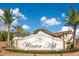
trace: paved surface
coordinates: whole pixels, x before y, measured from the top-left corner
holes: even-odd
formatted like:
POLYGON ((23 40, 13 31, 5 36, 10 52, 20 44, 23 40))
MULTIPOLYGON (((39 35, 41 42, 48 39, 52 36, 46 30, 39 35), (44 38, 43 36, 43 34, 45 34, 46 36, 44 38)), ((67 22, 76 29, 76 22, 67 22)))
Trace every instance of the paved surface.
MULTIPOLYGON (((23 53, 19 53, 7 51, 3 49, 0 49, 1 51, 0 52, 0 56, 59 56, 62 54, 31 54, 23 53)), ((65 56, 79 56, 79 50, 78 52, 68 53, 63 53, 62 55, 65 56)), ((4 42, 0 42, 0 47, 6 46, 6 43, 4 42)), ((78 46, 79 48, 79 45, 78 46)))

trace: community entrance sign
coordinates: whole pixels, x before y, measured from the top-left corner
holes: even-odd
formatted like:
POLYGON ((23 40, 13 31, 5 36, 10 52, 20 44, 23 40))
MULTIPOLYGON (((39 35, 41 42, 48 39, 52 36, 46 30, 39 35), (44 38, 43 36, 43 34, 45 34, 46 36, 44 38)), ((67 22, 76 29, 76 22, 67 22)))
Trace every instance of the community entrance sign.
MULTIPOLYGON (((64 46, 63 48, 64 44, 62 36, 60 39, 60 37, 56 37, 49 35, 48 34, 41 31, 36 34, 31 35, 27 37, 22 37, 24 38, 20 37, 15 38, 17 37, 13 38, 14 42, 13 46, 18 49, 27 50, 58 50, 56 51, 64 49, 64 46)), ((66 39, 67 42, 67 38, 66 36, 68 35, 65 36, 66 38, 63 39, 65 40, 66 39)), ((69 34, 68 37, 69 39, 69 34)), ((65 46, 66 48, 66 45, 65 46)))
POLYGON ((24 44, 25 50, 30 49, 46 49, 51 48, 49 49, 53 48, 52 49, 56 47, 56 43, 54 42, 50 43, 52 42, 46 41, 48 42, 44 42, 46 43, 42 45, 43 44, 37 44, 28 42, 24 42, 24 44))

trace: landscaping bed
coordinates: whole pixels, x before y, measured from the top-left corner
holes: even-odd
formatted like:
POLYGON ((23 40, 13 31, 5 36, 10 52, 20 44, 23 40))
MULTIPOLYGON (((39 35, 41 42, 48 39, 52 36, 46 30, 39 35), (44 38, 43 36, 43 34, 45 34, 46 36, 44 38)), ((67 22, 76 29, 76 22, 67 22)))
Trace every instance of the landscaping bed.
POLYGON ((18 49, 6 48, 5 50, 13 52, 21 53, 25 53, 38 54, 59 54, 66 53, 70 53, 79 51, 79 49, 75 49, 63 50, 58 51, 46 50, 28 50, 26 51, 18 49))

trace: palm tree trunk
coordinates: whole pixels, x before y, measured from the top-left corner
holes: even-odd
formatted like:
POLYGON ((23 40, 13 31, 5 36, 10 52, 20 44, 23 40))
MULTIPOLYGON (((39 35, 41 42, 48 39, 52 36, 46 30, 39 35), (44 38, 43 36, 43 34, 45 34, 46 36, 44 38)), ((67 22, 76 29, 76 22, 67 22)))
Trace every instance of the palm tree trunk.
POLYGON ((65 41, 63 39, 63 47, 65 51, 65 41))
POLYGON ((64 35, 63 38, 63 50, 65 50, 65 46, 64 35))
POLYGON ((76 40, 75 36, 76 32, 76 24, 74 27, 73 38, 73 48, 76 48, 76 40))
POLYGON ((8 32, 7 43, 8 48, 10 45, 10 40, 9 42, 10 38, 10 26, 8 26, 8 32))
POLYGON ((2 34, 2 30, 1 32, 1 38, 0 36, 1 40, 3 40, 2 34))

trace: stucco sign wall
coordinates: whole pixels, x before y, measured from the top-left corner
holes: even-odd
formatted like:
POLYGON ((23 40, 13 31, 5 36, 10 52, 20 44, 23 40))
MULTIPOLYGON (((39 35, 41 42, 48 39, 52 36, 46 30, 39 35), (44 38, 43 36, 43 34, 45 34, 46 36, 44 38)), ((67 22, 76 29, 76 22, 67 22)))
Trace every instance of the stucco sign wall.
MULTIPOLYGON (((61 38, 55 37, 52 36, 40 31, 41 32, 39 32, 36 34, 31 35, 27 37, 22 37, 24 38, 20 37, 15 38, 17 37, 13 38, 14 42, 13 46, 18 49, 27 50, 62 50, 65 48, 63 47, 64 45, 62 36, 61 38)), ((64 37, 64 41, 68 41, 68 38, 69 40, 72 36, 69 34, 64 37), (69 35, 70 35, 70 36, 69 37, 69 35), (66 38, 66 36, 67 36, 67 37, 66 38)), ((65 47, 66 49, 66 44, 65 47)))
POLYGON ((15 40, 14 42, 15 44, 13 45, 17 47, 16 48, 24 50, 62 50, 63 48, 63 40, 62 40, 59 38, 52 37, 44 33, 40 33, 38 34, 32 35, 28 37, 25 37, 21 40, 15 40))

